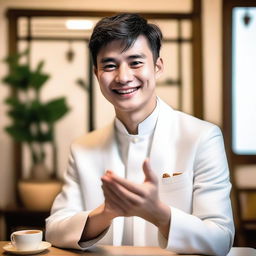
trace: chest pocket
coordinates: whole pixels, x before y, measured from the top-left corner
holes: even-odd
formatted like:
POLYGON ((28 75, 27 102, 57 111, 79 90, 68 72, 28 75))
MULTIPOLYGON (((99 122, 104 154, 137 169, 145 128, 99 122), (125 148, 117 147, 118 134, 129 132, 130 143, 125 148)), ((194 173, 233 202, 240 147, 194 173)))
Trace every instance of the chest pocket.
POLYGON ((179 175, 168 178, 161 178, 159 182, 159 196, 161 201, 170 206, 172 206, 180 209, 188 213, 192 213, 192 202, 193 184, 193 180, 190 176, 188 171, 185 172, 179 175))

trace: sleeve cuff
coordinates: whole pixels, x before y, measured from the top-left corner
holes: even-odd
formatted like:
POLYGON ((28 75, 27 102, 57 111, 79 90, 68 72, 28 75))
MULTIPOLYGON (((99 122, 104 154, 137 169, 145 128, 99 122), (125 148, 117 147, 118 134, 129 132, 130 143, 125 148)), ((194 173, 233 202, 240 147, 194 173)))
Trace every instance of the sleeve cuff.
POLYGON ((81 250, 86 250, 91 248, 98 242, 105 237, 105 236, 109 230, 109 227, 106 229, 99 235, 95 238, 87 241, 78 242, 78 246, 79 245, 81 250))

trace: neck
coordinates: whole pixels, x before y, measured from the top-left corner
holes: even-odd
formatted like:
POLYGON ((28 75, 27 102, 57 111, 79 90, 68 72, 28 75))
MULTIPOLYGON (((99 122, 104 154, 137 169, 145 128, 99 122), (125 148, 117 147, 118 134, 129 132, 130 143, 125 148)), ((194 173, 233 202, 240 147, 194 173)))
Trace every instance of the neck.
POLYGON ((156 106, 157 102, 156 98, 151 108, 146 108, 142 110, 144 111, 126 112, 118 111, 116 108, 116 115, 119 120, 123 123, 130 135, 131 134, 138 134, 138 128, 139 124, 147 118, 154 110, 156 106))

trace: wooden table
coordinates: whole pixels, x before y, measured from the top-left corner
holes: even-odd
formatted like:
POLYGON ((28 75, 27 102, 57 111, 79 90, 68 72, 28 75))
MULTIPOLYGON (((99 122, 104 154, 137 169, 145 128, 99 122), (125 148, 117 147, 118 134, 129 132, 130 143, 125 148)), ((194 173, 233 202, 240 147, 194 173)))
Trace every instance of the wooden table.
MULTIPOLYGON (((78 255, 85 256, 116 256, 114 255, 123 256, 165 256, 176 255, 175 253, 162 249, 158 247, 144 247, 122 246, 118 247, 110 246, 101 246, 93 251, 89 251, 85 252, 77 250, 65 250, 53 247, 51 247, 45 251, 36 255, 41 256, 41 255, 46 256, 80 256, 78 255)), ((242 248, 232 248, 228 256, 256 256, 256 250, 251 248, 240 247, 242 248)), ((11 254, 4 253, 3 246, 10 242, 4 241, 0 241, 0 256, 6 256, 11 254)), ((191 256, 199 256, 197 255, 190 255, 191 256)))

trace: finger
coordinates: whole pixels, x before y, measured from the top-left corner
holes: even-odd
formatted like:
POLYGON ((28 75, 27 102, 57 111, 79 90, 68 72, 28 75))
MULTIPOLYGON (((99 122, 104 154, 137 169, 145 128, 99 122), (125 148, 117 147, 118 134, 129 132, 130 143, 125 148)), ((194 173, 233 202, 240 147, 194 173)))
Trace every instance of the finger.
POLYGON ((106 188, 108 191, 109 197, 112 197, 110 198, 115 200, 114 201, 120 205, 124 205, 124 207, 122 208, 127 209, 129 206, 130 208, 130 202, 124 197, 123 193, 121 193, 119 192, 120 188, 118 188, 118 184, 117 184, 111 180, 111 178, 107 176, 108 177, 102 177, 103 188, 106 188))
POLYGON ((131 191, 130 191, 120 184, 110 179, 105 179, 105 185, 123 202, 125 203, 126 207, 132 207, 133 205, 137 205, 142 202, 143 198, 135 193, 134 193, 131 191))
POLYGON ((148 158, 146 158, 143 163, 143 170, 145 177, 145 182, 151 182, 155 184, 157 184, 158 181, 157 178, 152 169, 148 158))
POLYGON ((126 179, 120 177, 115 174, 116 173, 110 172, 112 173, 108 173, 107 175, 111 180, 114 183, 121 185, 121 187, 123 187, 127 190, 131 192, 140 196, 143 196, 144 194, 143 189, 142 191, 141 186, 138 186, 138 184, 132 182, 126 179))
POLYGON ((103 191, 105 198, 106 203, 110 206, 113 211, 117 212, 122 215, 123 215, 125 210, 126 206, 124 206, 120 203, 119 198, 117 198, 115 194, 113 194, 111 190, 106 186, 102 186, 103 191))

